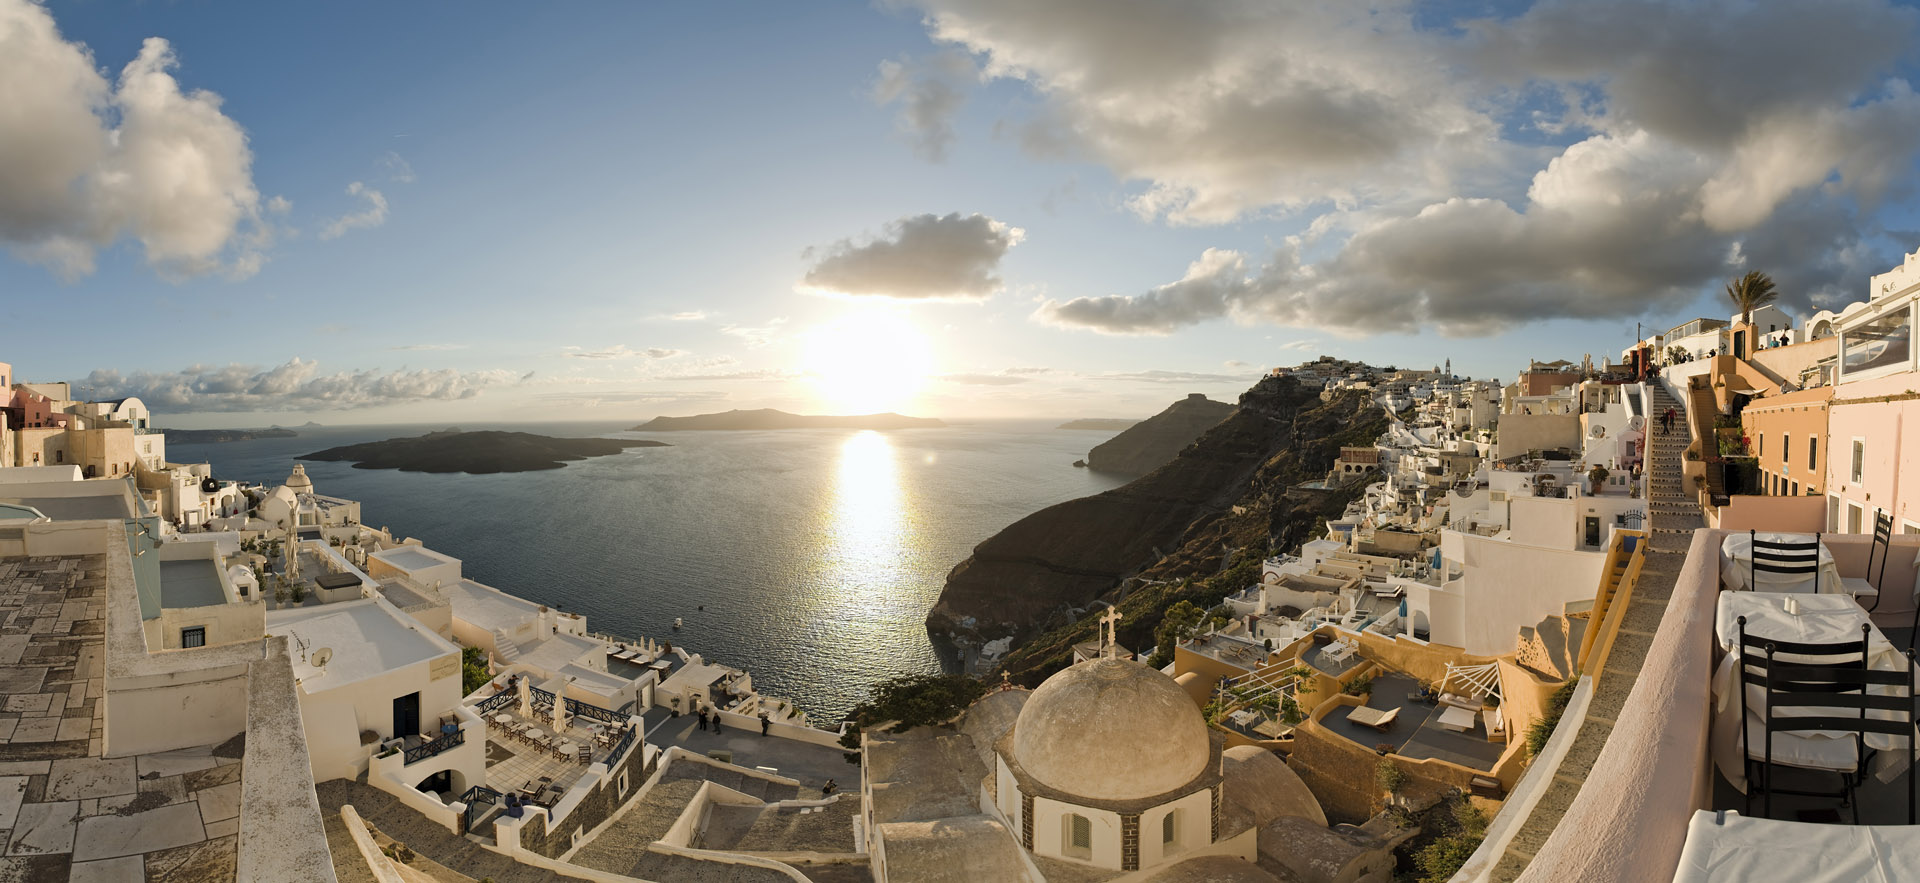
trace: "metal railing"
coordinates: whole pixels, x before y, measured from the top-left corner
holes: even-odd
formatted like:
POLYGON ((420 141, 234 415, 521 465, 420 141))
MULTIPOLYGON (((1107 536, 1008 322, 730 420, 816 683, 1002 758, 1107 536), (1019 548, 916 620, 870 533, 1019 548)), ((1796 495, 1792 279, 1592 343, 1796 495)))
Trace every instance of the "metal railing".
POLYGON ((436 756, 445 751, 464 744, 464 730, 457 729, 452 732, 443 735, 439 738, 421 744, 404 752, 403 766, 436 756))
POLYGON ((477 703, 474 707, 477 713, 484 714, 511 704, 517 698, 516 691, 503 689, 492 696, 477 703))
POLYGON ((577 716, 615 724, 626 724, 629 716, 570 698, 565 701, 569 712, 577 716))
POLYGON ((606 763, 609 769, 617 765, 624 755, 631 747, 636 738, 637 727, 627 729, 608 755, 606 763))

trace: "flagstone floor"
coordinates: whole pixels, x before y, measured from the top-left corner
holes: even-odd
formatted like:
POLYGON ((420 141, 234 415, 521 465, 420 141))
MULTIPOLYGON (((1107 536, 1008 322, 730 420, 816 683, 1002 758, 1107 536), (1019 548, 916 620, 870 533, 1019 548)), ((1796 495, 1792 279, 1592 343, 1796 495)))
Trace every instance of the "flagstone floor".
POLYGON ((240 796, 240 738, 226 745, 123 758, 102 758, 105 558, 97 556, 0 559, 0 747, 0 882, 80 880, 137 883, 234 880, 240 796))

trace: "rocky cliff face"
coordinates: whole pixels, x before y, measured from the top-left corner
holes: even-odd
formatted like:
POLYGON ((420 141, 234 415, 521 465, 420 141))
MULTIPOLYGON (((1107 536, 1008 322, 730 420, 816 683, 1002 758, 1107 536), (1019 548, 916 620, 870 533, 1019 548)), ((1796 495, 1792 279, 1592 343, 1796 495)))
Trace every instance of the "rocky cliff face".
MULTIPOLYGON (((1328 508, 1337 516, 1337 501, 1289 491, 1294 483, 1324 476, 1342 443, 1370 442, 1384 429, 1384 415, 1359 392, 1326 402, 1291 379, 1269 377, 1242 395, 1238 408, 1167 463, 1121 488, 1044 509, 1020 520, 976 547, 972 555, 952 570, 927 623, 936 642, 967 647, 1012 634, 1016 648, 1047 629, 1073 622, 1071 613, 1100 598, 1114 599, 1124 580, 1133 576, 1172 580, 1215 573, 1237 548, 1264 554, 1269 543, 1286 548, 1305 539, 1328 508)), ((1153 627, 1142 615, 1123 624, 1123 639, 1153 627)))
POLYGON ((1234 405, 1207 399, 1204 395, 1196 393, 1173 404, 1159 414, 1133 425, 1090 451, 1086 463, 1093 470, 1133 476, 1143 476, 1164 465, 1234 411, 1234 405))

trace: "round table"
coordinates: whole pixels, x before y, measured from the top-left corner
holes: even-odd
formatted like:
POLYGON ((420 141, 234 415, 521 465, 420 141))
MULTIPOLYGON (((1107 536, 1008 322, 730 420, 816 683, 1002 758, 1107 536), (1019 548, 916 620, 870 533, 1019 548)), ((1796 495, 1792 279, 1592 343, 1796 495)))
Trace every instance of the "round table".
MULTIPOLYGON (((1731 590, 1750 590, 1786 593, 1811 593, 1816 581, 1814 573, 1771 573, 1764 571, 1754 572, 1752 566, 1752 537, 1746 533, 1732 533, 1725 537, 1721 547, 1722 565, 1721 572, 1722 582, 1731 590), (1749 576, 1759 585, 1750 585, 1749 576)), ((1818 552, 1818 591, 1822 594, 1841 594, 1846 592, 1831 551, 1821 542, 1818 552)), ((1793 543, 1813 542, 1814 534, 1762 532, 1757 535, 1762 542, 1793 543)))

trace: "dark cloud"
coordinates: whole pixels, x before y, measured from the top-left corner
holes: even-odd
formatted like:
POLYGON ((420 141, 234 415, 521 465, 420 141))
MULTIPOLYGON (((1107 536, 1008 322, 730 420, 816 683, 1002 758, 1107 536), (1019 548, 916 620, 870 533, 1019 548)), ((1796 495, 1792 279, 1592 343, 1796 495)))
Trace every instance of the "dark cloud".
POLYGON ((965 84, 976 76, 976 68, 967 53, 950 49, 917 58, 905 57, 899 60, 881 62, 873 93, 874 100, 881 105, 898 105, 897 126, 916 153, 931 162, 943 162, 955 137, 951 121, 965 100, 965 84))
POLYGON ((980 214, 922 214, 887 223, 882 236, 859 243, 844 239, 825 248, 803 278, 801 288, 815 292, 856 296, 877 296, 910 299, 981 300, 1001 290, 1002 281, 997 274, 1000 259, 1024 237, 1024 231, 980 214))

